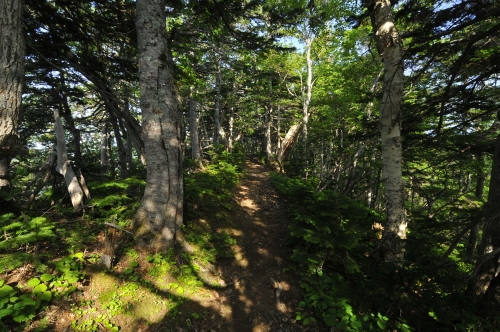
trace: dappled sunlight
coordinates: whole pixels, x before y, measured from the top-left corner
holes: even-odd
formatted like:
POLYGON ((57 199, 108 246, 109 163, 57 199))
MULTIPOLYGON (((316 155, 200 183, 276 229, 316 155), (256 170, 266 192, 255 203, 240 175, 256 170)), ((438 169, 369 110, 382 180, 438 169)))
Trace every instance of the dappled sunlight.
POLYGON ((234 252, 235 264, 236 264, 242 267, 247 267, 249 263, 248 259, 246 258, 245 257, 244 251, 240 246, 236 245, 233 248, 234 252))

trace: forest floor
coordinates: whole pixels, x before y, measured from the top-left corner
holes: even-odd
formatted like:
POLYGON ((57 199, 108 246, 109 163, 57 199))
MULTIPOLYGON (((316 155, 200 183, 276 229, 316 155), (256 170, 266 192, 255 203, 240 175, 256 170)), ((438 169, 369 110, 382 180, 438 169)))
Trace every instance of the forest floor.
MULTIPOLYGON (((97 331, 118 330, 122 331, 223 332, 259 332, 268 331, 291 332, 306 331, 305 327, 294 319, 301 298, 298 275, 283 270, 289 265, 290 248, 285 245, 290 221, 285 201, 279 197, 270 180, 271 170, 254 159, 244 163, 245 174, 234 190, 234 196, 226 210, 223 223, 214 222, 218 217, 207 215, 211 211, 202 211, 201 215, 188 226, 194 229, 204 229, 208 232, 226 234, 233 240, 230 247, 231 254, 212 263, 199 264, 185 255, 176 253, 168 269, 175 273, 159 274, 164 262, 154 268, 153 262, 131 267, 130 261, 146 262, 146 254, 122 253, 112 271, 104 271, 86 259, 85 278, 78 284, 78 291, 60 300, 54 300, 41 312, 26 331, 97 331), (193 272, 198 286, 189 288, 192 280, 182 279, 182 271, 186 268, 193 272)), ((97 241, 85 248, 85 257, 98 257, 103 249, 103 232, 97 235, 97 241)), ((33 271, 16 278, 12 275, 1 275, 8 283, 15 279, 20 284, 37 275, 33 271)), ((308 331, 319 331, 316 327, 308 326, 308 331)), ((132 241, 130 237, 121 240, 132 241)), ((21 273, 22 268, 14 272, 21 273)))

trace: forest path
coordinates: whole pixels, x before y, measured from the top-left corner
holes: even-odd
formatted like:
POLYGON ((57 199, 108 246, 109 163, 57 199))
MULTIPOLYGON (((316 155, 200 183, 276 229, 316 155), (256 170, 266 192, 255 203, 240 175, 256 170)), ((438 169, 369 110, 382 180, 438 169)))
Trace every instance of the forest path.
POLYGON ((247 161, 245 165, 246 175, 240 182, 236 190, 235 203, 230 214, 233 223, 226 231, 237 239, 238 244, 233 247, 235 254, 235 260, 229 260, 220 266, 221 274, 227 285, 224 289, 216 291, 215 297, 219 305, 219 313, 218 326, 213 328, 218 331, 250 331, 254 332, 273 331, 302 331, 302 326, 295 323, 294 315, 299 299, 299 279, 291 273, 282 271, 290 254, 290 249, 283 245, 288 233, 287 227, 290 222, 283 200, 279 197, 270 180, 270 169, 255 161, 247 161))

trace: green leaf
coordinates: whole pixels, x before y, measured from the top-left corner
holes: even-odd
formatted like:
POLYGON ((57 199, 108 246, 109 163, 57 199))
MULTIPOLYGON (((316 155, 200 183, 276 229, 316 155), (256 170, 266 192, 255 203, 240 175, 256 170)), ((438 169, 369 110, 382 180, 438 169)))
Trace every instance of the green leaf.
POLYGON ((336 328, 340 330, 345 330, 347 327, 347 323, 343 320, 341 321, 336 324, 336 328))
POLYGON ((11 309, 0 309, 0 319, 13 313, 13 310, 11 309))
POLYGON ((84 262, 84 254, 83 252, 80 252, 73 254, 72 257, 78 259, 80 261, 84 262))
POLYGON ((31 279, 27 282, 27 286, 31 288, 32 288, 40 284, 40 280, 37 278, 33 278, 31 279))
POLYGON ((5 281, 6 280, 0 279, 0 287, 2 287, 4 285, 5 281))
POLYGON ((304 318, 303 325, 308 325, 310 323, 310 319, 309 318, 306 318, 305 320, 304 318))
MULTIPOLYGON (((5 297, 9 297, 11 292, 14 291, 14 288, 13 288, 8 285, 2 285, 4 286, 0 287, 0 299, 5 297)), ((14 294, 16 293, 18 292, 14 292, 14 294)))
POLYGON ((387 328, 387 324, 386 321, 382 320, 383 319, 378 319, 377 321, 377 325, 380 326, 378 327, 384 330, 387 328))
POLYGON ((44 301, 48 301, 47 302, 51 300, 52 298, 52 293, 49 291, 45 291, 40 293, 39 292, 38 297, 39 299, 44 301))
POLYGON ((33 289, 32 294, 38 294, 46 291, 47 290, 47 286, 44 284, 39 284, 33 289))
POLYGON ((297 321, 299 321, 303 318, 302 317, 300 313, 297 313, 297 315, 295 319, 297 321))
POLYGON ((128 267, 124 269, 124 273, 127 274, 127 275, 132 273, 133 272, 133 268, 129 267, 128 267))
POLYGON ((133 261, 131 262, 130 262, 129 266, 133 268, 137 267, 139 265, 137 261, 133 261))
POLYGON ((183 294, 184 292, 184 288, 182 287, 178 287, 177 290, 178 295, 179 294, 183 294))
POLYGON ((54 277, 53 275, 49 274, 42 274, 40 277, 41 280, 45 282, 47 282, 53 279, 54 277))
POLYGON ((148 254, 146 258, 147 262, 151 262, 150 263, 154 260, 154 256, 150 254, 148 254))

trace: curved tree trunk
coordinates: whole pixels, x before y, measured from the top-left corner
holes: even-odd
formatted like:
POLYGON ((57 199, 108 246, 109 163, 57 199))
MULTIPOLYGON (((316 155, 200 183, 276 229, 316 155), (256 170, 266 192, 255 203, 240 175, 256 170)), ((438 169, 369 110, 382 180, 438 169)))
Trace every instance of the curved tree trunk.
POLYGON ((54 129, 57 141, 57 163, 56 170, 64 177, 72 203, 74 209, 79 210, 83 208, 85 199, 90 200, 90 195, 81 174, 76 175, 71 165, 71 161, 69 159, 68 161, 65 143, 64 132, 61 119, 57 110, 54 110, 54 114, 55 122, 54 129))
POLYGON ((284 139, 278 152, 277 161, 282 169, 282 164, 288 157, 292 149, 296 143, 300 134, 302 126, 302 121, 299 121, 290 128, 287 132, 284 139))
POLYGON ((402 40, 394 24, 394 18, 390 0, 370 0, 367 5, 371 20, 378 52, 381 57, 384 68, 384 85, 380 113, 380 127, 382 143, 382 167, 384 190, 386 201, 386 222, 382 238, 375 254, 375 259, 398 264, 404 259, 404 241, 406 237, 407 224, 405 219, 402 172, 401 168, 402 160, 402 147, 400 134, 401 112, 403 89, 403 49, 402 40))
POLYGON ((140 78, 140 102, 143 119, 143 135, 147 168, 147 175, 145 192, 135 218, 134 227, 138 247, 150 251, 157 251, 164 252, 174 245, 176 241, 183 242, 182 233, 183 211, 183 179, 181 137, 181 111, 179 95, 175 86, 173 74, 173 62, 167 44, 165 14, 165 2, 161 0, 136 0, 137 16, 136 25, 138 36, 139 66, 140 78))

